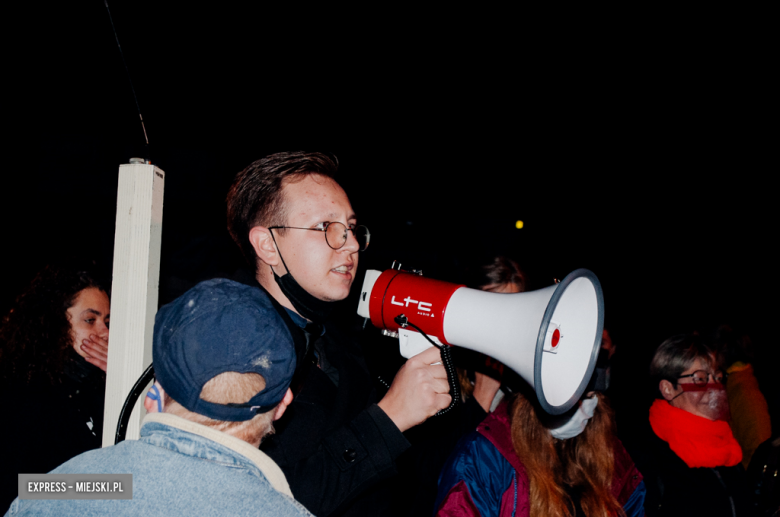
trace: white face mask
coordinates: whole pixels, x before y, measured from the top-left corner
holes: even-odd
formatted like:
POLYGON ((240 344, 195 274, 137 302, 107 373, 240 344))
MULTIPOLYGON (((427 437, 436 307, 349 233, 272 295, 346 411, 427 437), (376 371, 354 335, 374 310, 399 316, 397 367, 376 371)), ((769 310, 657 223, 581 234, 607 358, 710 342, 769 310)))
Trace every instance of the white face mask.
POLYGON ((549 430, 554 438, 563 440, 572 438, 577 436, 583 432, 590 418, 592 418, 595 412, 595 409, 598 403, 598 398, 594 395, 593 397, 583 400, 577 410, 567 422, 558 428, 549 430))

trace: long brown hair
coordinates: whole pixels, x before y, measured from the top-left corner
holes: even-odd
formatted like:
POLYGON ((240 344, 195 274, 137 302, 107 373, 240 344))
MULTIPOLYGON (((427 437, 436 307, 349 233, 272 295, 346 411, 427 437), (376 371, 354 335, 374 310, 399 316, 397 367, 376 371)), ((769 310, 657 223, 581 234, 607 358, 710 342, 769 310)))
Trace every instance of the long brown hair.
POLYGON ((549 429, 544 426, 537 413, 538 409, 525 397, 516 394, 510 410, 513 447, 526 468, 530 484, 530 516, 535 517, 569 517, 574 515, 574 503, 567 491, 567 487, 580 493, 580 507, 587 517, 606 517, 625 514, 610 490, 614 471, 613 445, 615 438, 613 413, 604 396, 597 392, 599 400, 595 413, 581 435, 567 440, 558 440, 551 435, 549 429))

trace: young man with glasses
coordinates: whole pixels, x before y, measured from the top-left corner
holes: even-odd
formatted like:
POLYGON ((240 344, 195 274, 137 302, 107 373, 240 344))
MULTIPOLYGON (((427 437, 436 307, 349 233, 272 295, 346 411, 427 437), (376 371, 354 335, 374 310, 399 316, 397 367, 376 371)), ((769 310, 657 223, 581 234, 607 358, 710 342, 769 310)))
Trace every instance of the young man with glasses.
POLYGON ((255 271, 257 287, 265 291, 276 305, 295 342, 298 365, 293 383, 295 398, 284 418, 277 425, 277 434, 263 443, 263 450, 282 467, 296 499, 317 515, 380 515, 394 496, 376 484, 395 473, 395 460, 409 445, 402 432, 420 423, 450 404, 449 388, 438 350, 433 348, 409 360, 399 372, 386 396, 378 402, 360 347, 327 321, 335 302, 346 298, 356 275, 359 253, 370 243, 370 232, 359 225, 345 192, 332 177, 338 167, 334 158, 320 153, 278 153, 256 161, 237 175, 228 195, 228 230, 255 271))

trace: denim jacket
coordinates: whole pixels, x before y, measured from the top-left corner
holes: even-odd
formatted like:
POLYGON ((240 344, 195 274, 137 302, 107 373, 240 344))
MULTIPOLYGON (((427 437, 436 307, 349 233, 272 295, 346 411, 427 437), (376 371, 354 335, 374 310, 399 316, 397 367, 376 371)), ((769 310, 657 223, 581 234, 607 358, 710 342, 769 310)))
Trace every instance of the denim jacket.
POLYGON ((170 414, 156 413, 147 415, 142 426, 140 440, 127 440, 117 445, 84 453, 55 468, 52 473, 83 473, 88 474, 115 473, 133 473, 133 497, 129 500, 26 500, 15 499, 6 516, 24 515, 139 516, 255 515, 279 517, 312 515, 294 500, 282 470, 265 454, 246 442, 213 429, 170 414))

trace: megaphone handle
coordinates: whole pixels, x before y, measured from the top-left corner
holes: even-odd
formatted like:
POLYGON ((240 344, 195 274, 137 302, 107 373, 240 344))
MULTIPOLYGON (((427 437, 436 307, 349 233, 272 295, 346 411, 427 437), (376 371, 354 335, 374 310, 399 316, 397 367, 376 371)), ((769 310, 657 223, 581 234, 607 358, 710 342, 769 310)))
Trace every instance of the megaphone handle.
POLYGON ((460 399, 460 392, 457 374, 452 358, 450 345, 441 344, 434 342, 427 334, 414 324, 408 321, 408 319, 403 313, 394 318, 395 323, 402 327, 410 326, 422 335, 429 342, 440 350, 441 359, 446 372, 450 389, 451 398, 451 402, 448 407, 437 412, 436 416, 442 415, 450 411, 457 403, 460 399))
POLYGON ((446 371, 452 399, 450 405, 446 408, 436 413, 437 416, 442 415, 450 411, 457 403, 460 398, 459 384, 457 374, 453 362, 451 352, 451 347, 448 345, 437 345, 439 347, 443 365, 444 365, 446 371))

